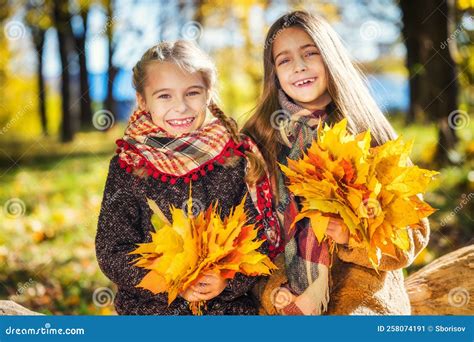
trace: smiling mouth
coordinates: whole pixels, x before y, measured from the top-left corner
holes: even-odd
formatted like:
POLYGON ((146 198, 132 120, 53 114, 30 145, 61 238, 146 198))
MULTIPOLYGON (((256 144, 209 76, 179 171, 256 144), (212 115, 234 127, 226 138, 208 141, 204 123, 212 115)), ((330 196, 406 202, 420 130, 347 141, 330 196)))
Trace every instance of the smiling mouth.
POLYGON ((313 78, 307 78, 294 82, 293 85, 297 87, 305 87, 310 85, 314 83, 316 79, 315 77, 313 78))
POLYGON ((189 118, 182 119, 178 119, 166 120, 166 122, 171 126, 177 128, 186 128, 191 126, 195 119, 195 117, 191 117, 189 118))

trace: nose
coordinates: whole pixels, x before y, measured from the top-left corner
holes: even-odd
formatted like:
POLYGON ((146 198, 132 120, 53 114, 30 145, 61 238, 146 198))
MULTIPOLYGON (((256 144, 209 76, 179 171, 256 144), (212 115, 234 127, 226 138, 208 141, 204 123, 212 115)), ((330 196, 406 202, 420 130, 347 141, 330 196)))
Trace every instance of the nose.
POLYGON ((182 99, 177 99, 175 104, 174 109, 176 112, 181 114, 185 112, 187 108, 185 101, 182 99))
POLYGON ((296 61, 294 70, 296 74, 297 73, 302 72, 307 70, 307 67, 303 59, 301 58, 297 58, 296 61))

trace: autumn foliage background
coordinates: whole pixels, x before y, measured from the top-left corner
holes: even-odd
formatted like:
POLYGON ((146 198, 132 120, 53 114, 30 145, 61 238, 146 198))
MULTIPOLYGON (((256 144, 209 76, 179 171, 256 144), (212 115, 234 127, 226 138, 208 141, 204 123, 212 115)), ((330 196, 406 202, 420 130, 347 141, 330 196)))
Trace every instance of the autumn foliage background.
POLYGON ((0 0, 0 154, 0 299, 11 299, 35 311, 56 314, 113 314, 113 284, 101 273, 95 260, 94 241, 98 215, 109 161, 114 151, 114 140, 121 136, 133 103, 130 70, 145 50, 160 40, 183 38, 196 40, 216 61, 219 72, 219 88, 224 110, 242 124, 258 99, 263 74, 262 55, 266 30, 275 19, 289 10, 304 9, 322 14, 332 23, 345 42, 357 65, 365 71, 374 96, 398 132, 408 139, 415 138, 412 159, 422 167, 441 171, 424 200, 439 210, 430 217, 432 232, 430 243, 405 273, 411 273, 443 254, 473 243, 474 144, 473 139, 474 60, 472 38, 474 34, 473 0, 439 1, 430 0, 268 1, 182 1, 112 0, 104 1, 66 0, 0 0))

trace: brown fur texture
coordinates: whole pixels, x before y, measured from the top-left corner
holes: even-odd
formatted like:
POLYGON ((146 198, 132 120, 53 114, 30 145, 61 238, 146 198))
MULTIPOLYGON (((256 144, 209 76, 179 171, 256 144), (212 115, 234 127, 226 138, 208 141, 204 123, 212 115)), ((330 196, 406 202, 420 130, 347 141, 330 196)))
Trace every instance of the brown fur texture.
MULTIPOLYGON (((428 220, 424 219, 420 225, 409 228, 410 246, 409 250, 405 252, 400 252, 397 259, 387 256, 382 256, 378 273, 372 268, 366 253, 364 249, 339 246, 333 257, 333 264, 331 268, 331 282, 329 307, 326 314, 331 315, 411 315, 411 309, 409 299, 404 284, 404 278, 402 269, 410 265, 421 250, 428 244, 430 228, 428 220)), ((284 255, 279 255, 276 260, 279 270, 270 277, 259 282, 254 289, 254 293, 260 300, 259 314, 264 315, 274 315, 279 314, 273 305, 271 295, 273 290, 279 287, 287 281, 284 269, 284 255)))

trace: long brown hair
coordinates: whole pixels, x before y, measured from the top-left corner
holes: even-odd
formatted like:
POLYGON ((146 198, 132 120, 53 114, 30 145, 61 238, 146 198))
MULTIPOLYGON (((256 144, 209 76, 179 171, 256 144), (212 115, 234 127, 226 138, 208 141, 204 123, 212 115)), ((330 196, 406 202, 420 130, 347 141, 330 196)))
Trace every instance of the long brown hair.
POLYGON ((348 129, 354 134, 370 129, 374 145, 382 144, 387 141, 396 138, 394 130, 377 105, 369 92, 366 80, 362 73, 355 67, 350 58, 338 35, 323 17, 316 16, 304 11, 295 11, 279 18, 270 28, 265 39, 264 52, 264 72, 263 91, 259 101, 252 115, 243 127, 243 132, 251 137, 257 144, 264 158, 271 175, 275 176, 278 171, 277 162, 277 157, 281 150, 281 146, 278 142, 278 130, 271 126, 272 115, 281 109, 278 99, 279 82, 276 74, 272 51, 273 43, 281 31, 289 27, 297 27, 305 31, 313 40, 320 52, 328 75, 328 89, 335 111, 330 115, 335 115, 335 122, 347 117, 348 123, 348 129))
MULTIPOLYGON (((144 96, 144 85, 146 81, 147 74, 147 68, 151 63, 162 62, 172 62, 179 66, 180 68, 189 73, 200 72, 203 78, 209 98, 208 108, 210 113, 220 121, 228 131, 235 142, 240 142, 241 139, 236 122, 225 114, 217 105, 218 100, 217 87, 217 73, 215 65, 211 58, 192 41, 184 40, 177 40, 175 41, 164 41, 148 49, 133 68, 133 86, 138 93, 144 96)), ((263 176, 265 171, 263 161, 258 158, 253 152, 245 151, 249 165, 246 181, 253 184, 263 176)), ((232 166, 233 160, 229 159, 230 166, 232 166)))

